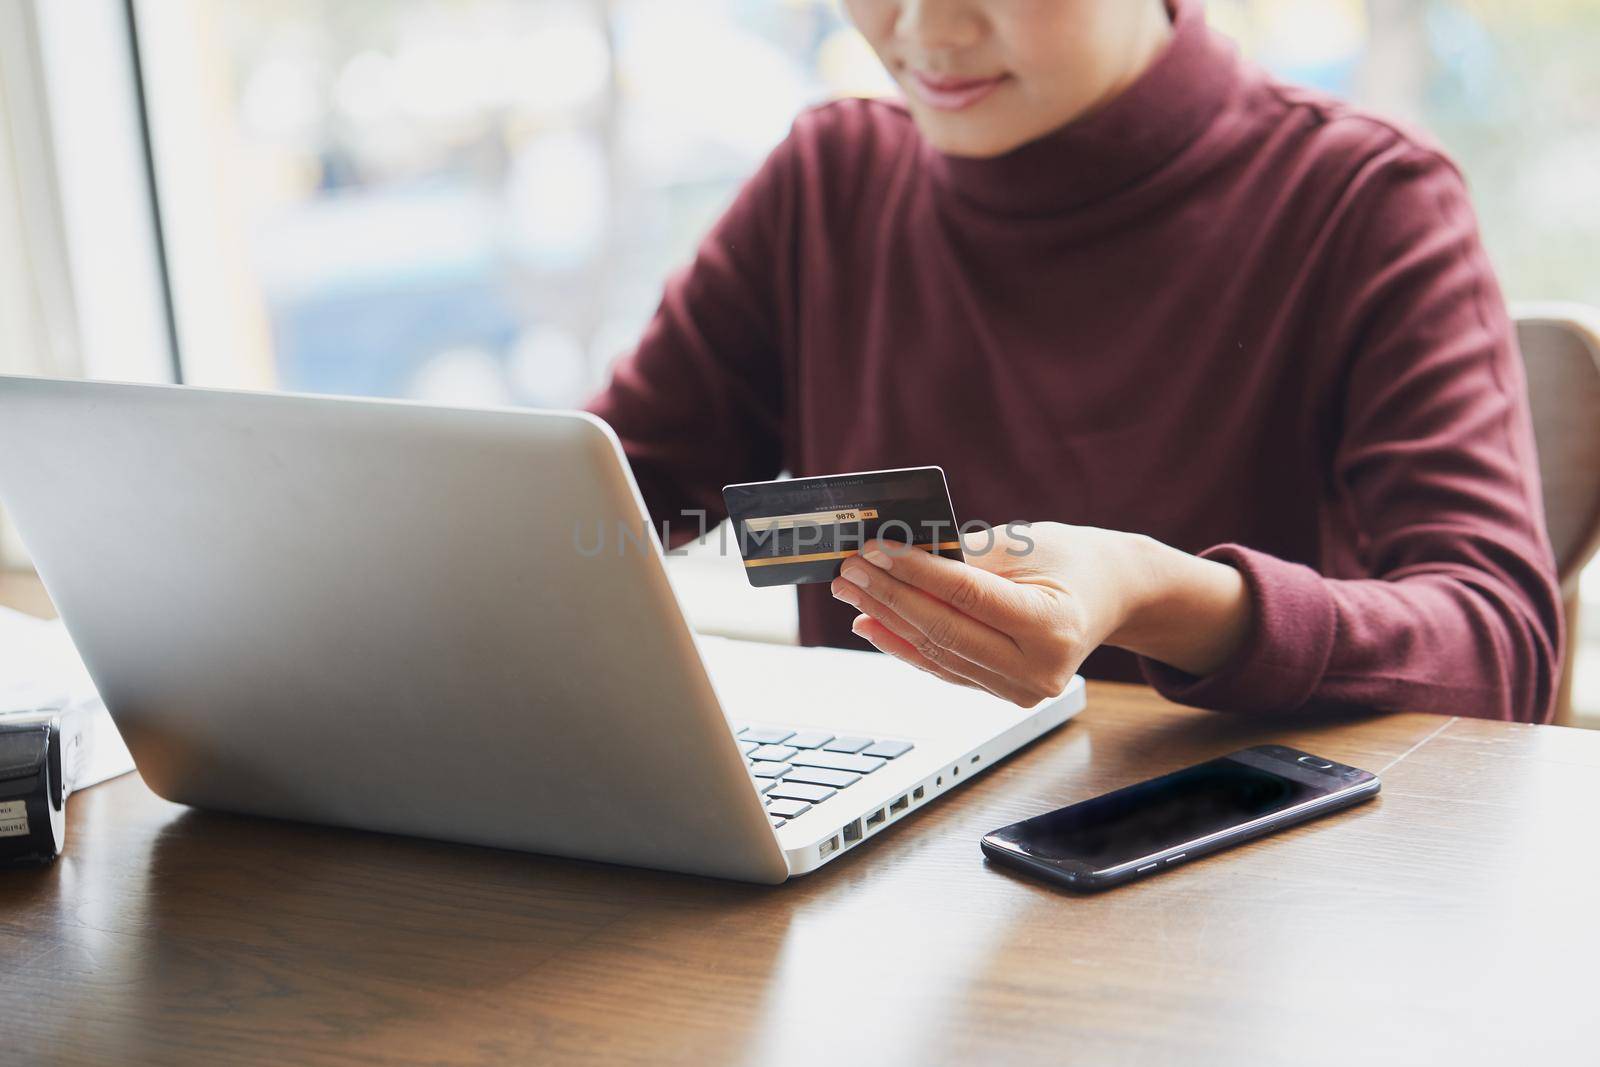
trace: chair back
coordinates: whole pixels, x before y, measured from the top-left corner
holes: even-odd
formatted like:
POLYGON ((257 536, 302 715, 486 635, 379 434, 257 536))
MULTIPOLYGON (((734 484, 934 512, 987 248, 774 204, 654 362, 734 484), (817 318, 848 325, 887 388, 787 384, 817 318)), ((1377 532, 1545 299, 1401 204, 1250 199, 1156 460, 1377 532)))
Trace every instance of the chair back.
POLYGON ((1574 666, 1579 640, 1579 582, 1581 573, 1600 547, 1600 310, 1574 304, 1535 304, 1515 308, 1518 337, 1525 364, 1531 411, 1538 451, 1546 518, 1561 585, 1567 638, 1553 721, 1564 726, 1574 724, 1574 666))
POLYGON ((1525 365, 1542 481, 1546 518, 1564 596, 1575 596, 1580 572, 1600 548, 1600 310, 1571 304, 1539 304, 1516 308, 1517 332, 1525 365))

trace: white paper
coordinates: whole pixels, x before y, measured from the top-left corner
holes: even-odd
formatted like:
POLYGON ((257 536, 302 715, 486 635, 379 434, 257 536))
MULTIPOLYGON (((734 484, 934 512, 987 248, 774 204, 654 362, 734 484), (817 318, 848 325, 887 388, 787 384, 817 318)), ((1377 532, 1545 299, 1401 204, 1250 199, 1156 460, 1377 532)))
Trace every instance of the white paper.
POLYGON ((64 626, 58 620, 47 621, 0 607, 0 718, 32 716, 46 710, 59 712, 63 747, 63 776, 68 790, 78 790, 132 770, 134 764, 64 626))

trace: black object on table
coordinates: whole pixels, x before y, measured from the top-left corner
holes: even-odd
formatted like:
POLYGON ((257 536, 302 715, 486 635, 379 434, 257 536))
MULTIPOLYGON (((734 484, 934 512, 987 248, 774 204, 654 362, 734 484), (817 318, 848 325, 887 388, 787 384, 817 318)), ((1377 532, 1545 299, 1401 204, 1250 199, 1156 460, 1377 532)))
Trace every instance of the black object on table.
POLYGON ((62 776, 60 722, 52 715, 0 719, 0 866, 48 864, 63 851, 65 831, 64 805, 66 796, 62 776))

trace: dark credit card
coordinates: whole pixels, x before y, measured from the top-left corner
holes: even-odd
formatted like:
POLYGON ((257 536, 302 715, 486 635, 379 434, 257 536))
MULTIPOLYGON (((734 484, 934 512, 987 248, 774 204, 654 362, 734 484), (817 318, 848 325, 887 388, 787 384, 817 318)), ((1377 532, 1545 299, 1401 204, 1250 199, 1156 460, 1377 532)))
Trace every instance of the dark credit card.
POLYGON ((959 535, 943 471, 939 466, 834 475, 724 486, 723 497, 734 526, 748 581, 757 587, 830 581, 839 575, 841 563, 876 538, 911 545, 953 559, 962 560, 959 535))

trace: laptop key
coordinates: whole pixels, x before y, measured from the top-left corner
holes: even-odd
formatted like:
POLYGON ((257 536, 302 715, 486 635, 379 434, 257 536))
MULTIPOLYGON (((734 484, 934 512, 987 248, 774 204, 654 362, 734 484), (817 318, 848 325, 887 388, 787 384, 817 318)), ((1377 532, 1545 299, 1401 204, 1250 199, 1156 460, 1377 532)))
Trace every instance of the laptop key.
POLYGON ((770 820, 773 828, 779 828, 787 824, 787 819, 769 815, 770 820))
POLYGON ((779 779, 775 778, 763 778, 757 777, 754 781, 759 793, 765 794, 771 792, 775 786, 779 785, 779 779))
POLYGON ((774 761, 758 761, 750 764, 752 772, 757 778, 780 778, 792 768, 788 762, 774 761))
POLYGON ((777 798, 807 801, 813 803, 819 803, 834 795, 837 790, 825 786, 795 782, 785 779, 768 791, 768 795, 777 798))
POLYGON ((823 746, 834 739, 834 735, 819 731, 802 731, 786 739, 784 743, 790 746, 802 749, 815 749, 823 746))
POLYGON ((781 728, 759 727, 749 727, 739 735, 741 740, 752 741, 763 745, 776 744, 785 740, 793 735, 794 731, 781 728))
POLYGON ((748 754, 749 759, 763 761, 785 761, 796 755, 800 750, 789 746, 769 744, 765 744, 757 748, 748 754))
POLYGON ((804 801, 788 799, 770 799, 765 807, 770 816, 776 816, 786 819, 792 819, 809 810, 812 805, 804 801))
POLYGON ((737 743, 741 752, 747 756, 757 748, 761 746, 754 742, 750 742, 741 740, 737 743))
POLYGON ((815 767, 794 766, 782 776, 786 782, 797 782, 829 786, 839 789, 847 787, 862 778, 859 773, 815 767))
POLYGON ((837 737, 823 746, 825 750, 832 752, 847 753, 858 753, 874 743, 874 739, 857 737, 837 737))
POLYGON ((884 765, 886 761, 880 758, 823 751, 802 752, 794 757, 793 762, 796 766, 817 767, 866 774, 873 772, 884 765))
POLYGON ((860 755, 878 757, 892 760, 912 750, 914 746, 911 742, 887 740, 881 740, 861 751, 860 755))

